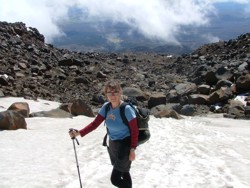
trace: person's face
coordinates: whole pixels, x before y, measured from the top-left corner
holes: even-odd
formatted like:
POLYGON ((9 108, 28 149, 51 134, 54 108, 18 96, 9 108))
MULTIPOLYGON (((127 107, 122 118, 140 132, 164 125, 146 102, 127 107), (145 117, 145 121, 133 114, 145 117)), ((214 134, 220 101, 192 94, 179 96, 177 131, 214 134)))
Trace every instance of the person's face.
POLYGON ((121 95, 121 91, 119 90, 112 89, 108 88, 107 91, 106 95, 108 99, 111 103, 115 103, 120 101, 121 95))

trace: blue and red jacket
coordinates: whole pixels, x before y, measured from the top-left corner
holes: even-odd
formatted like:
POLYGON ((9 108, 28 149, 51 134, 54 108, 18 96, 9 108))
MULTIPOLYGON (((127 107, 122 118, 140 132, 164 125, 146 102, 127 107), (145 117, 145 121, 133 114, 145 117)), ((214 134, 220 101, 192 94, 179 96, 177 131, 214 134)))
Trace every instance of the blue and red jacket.
POLYGON ((125 110, 125 115, 128 121, 128 126, 123 122, 121 117, 120 114, 120 107, 113 109, 110 107, 106 114, 106 112, 107 107, 105 106, 111 104, 107 102, 101 108, 98 113, 97 117, 88 125, 84 128, 79 131, 82 137, 94 130, 105 120, 105 115, 106 117, 106 125, 108 130, 108 134, 111 140, 121 140, 129 136, 131 137, 131 148, 136 148, 138 143, 138 137, 139 131, 138 131, 136 115, 133 109, 130 105, 126 105, 125 110))

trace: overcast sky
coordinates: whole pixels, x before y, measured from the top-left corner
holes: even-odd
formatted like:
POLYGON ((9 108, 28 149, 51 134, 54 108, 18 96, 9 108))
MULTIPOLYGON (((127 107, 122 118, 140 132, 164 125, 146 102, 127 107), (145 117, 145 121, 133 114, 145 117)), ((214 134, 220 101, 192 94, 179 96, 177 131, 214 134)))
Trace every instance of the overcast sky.
POLYGON ((127 24, 134 30, 149 38, 157 39, 172 43, 178 43, 176 38, 181 31, 180 26, 192 26, 196 27, 210 25, 210 16, 214 16, 219 12, 215 7, 215 3, 227 3, 231 2, 245 6, 245 10, 243 10, 246 16, 250 16, 250 0, 168 0, 91 0, 93 1, 85 0, 59 0, 41 0, 37 1, 29 0, 0 0, 0 21, 14 22, 21 21, 25 23, 27 27, 36 27, 45 37, 47 42, 52 42, 55 37, 59 37, 64 34, 59 25, 59 24, 68 19, 68 12, 69 8, 76 7, 84 12, 83 17, 89 21, 107 21, 119 22, 127 24))

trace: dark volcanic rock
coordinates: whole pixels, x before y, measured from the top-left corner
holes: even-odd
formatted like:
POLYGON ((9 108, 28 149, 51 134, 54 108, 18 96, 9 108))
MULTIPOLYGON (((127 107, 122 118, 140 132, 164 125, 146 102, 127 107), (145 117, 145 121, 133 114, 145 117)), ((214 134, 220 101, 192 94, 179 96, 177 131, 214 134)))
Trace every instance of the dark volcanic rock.
POLYGON ((12 104, 8 109, 8 110, 12 110, 15 111, 20 112, 21 115, 22 113, 23 117, 27 118, 25 117, 29 117, 30 109, 28 103, 24 102, 16 102, 12 104))
MULTIPOLYGON (((40 98, 67 103, 71 103, 78 99, 82 101, 81 103, 84 107, 76 110, 75 114, 84 114, 90 116, 94 116, 93 112, 100 107, 105 100, 102 91, 105 82, 112 77, 120 80, 126 96, 133 97, 137 100, 138 104, 151 108, 161 104, 173 103, 177 103, 185 114, 197 114, 187 110, 183 110, 193 106, 196 113, 197 105, 207 105, 210 110, 211 106, 221 102, 224 107, 238 94, 243 94, 249 97, 250 87, 250 83, 249 78, 250 72, 250 33, 244 34, 235 39, 205 45, 190 54, 185 54, 181 56, 169 56, 169 54, 141 53, 84 53, 55 48, 50 44, 46 44, 43 36, 37 29, 29 27, 28 29, 24 23, 14 23, 0 22, 0 96, 7 96, 24 97, 32 99, 40 98)), ((249 114, 245 107, 246 112, 241 114, 249 114)))
POLYGON ((248 75, 243 75, 238 78, 236 82, 236 86, 238 90, 245 91, 249 91, 250 89, 250 74, 246 74, 248 75))
POLYGON ((27 129, 27 125, 24 116, 19 112, 17 111, 7 110, 3 112, 0 112, 0 129, 5 130, 12 130, 23 129, 27 129))

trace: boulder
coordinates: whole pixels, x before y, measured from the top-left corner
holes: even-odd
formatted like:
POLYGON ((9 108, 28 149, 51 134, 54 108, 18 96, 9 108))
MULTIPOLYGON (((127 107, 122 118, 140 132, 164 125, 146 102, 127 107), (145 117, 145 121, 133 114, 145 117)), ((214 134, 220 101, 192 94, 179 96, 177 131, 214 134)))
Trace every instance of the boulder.
POLYGON ((196 94, 192 94, 194 95, 190 95, 189 94, 188 99, 189 104, 208 104, 209 97, 208 95, 196 94))
POLYGON ((142 101, 146 100, 146 96, 144 92, 140 89, 132 87, 125 87, 127 88, 123 88, 123 95, 127 96, 128 97, 135 97, 138 101, 142 101))
POLYGON ((244 105, 241 101, 237 100, 231 100, 230 103, 227 114, 224 114, 224 118, 225 117, 236 119, 240 119, 245 118, 245 109, 244 105))
POLYGON ((65 111, 69 113, 71 113, 71 109, 72 103, 64 103, 60 105, 59 108, 60 109, 65 111))
POLYGON ((204 74, 204 78, 207 84, 212 85, 217 83, 218 79, 216 76, 214 71, 209 71, 204 74))
POLYGON ((242 72, 246 70, 248 70, 248 63, 247 62, 243 62, 238 68, 239 71, 242 72))
POLYGON ((216 78, 219 80, 231 80, 233 76, 233 75, 230 70, 226 69, 223 65, 222 67, 218 68, 215 73, 216 78))
POLYGON ((233 84, 231 81, 227 80, 219 80, 216 85, 215 88, 217 90, 221 88, 222 87, 229 87, 230 88, 233 84))
POLYGON ((68 58, 66 58, 59 61, 59 66, 73 66, 71 65, 81 66, 83 63, 80 61, 76 59, 68 58))
POLYGON ((169 110, 165 109, 165 110, 159 112, 153 115, 157 118, 164 118, 162 117, 168 118, 183 119, 183 117, 181 117, 181 115, 177 113, 177 112, 173 110, 169 110))
POLYGON ((180 114, 187 116, 193 116, 195 114, 196 110, 195 106, 193 105, 186 104, 188 105, 184 105, 180 111, 180 114))
POLYGON ((195 109, 194 116, 199 115, 207 115, 210 111, 210 110, 209 106, 205 105, 195 105, 195 109))
POLYGON ((184 96, 192 94, 196 92, 197 91, 197 87, 195 83, 191 83, 190 82, 186 83, 182 83, 175 86, 176 91, 179 96, 184 96))
POLYGON ((7 86, 8 84, 8 79, 7 75, 0 75, 0 85, 7 86))
POLYGON ((203 84, 197 87, 197 92, 201 94, 208 95, 210 94, 211 87, 208 85, 203 84))
POLYGON ((94 117, 94 114, 90 106, 84 102, 84 101, 80 99, 77 99, 72 102, 71 109, 70 108, 71 113, 73 116, 84 115, 90 117, 94 117))
POLYGON ((223 88, 219 88, 221 89, 215 91, 209 95, 209 102, 210 104, 214 104, 225 101, 231 98, 232 98, 233 94, 232 95, 232 90, 229 88, 221 87, 223 88))
POLYGON ((156 106, 163 104, 165 105, 166 103, 166 97, 164 93, 158 93, 151 95, 148 101, 148 108, 150 108, 150 109, 156 106))
POLYGON ((72 114, 69 113, 63 110, 58 108, 59 109, 53 109, 49 111, 45 111, 35 112, 30 114, 30 117, 43 117, 58 118, 72 118, 72 114))
POLYGON ((236 82, 236 84, 237 90, 244 91, 249 91, 250 89, 250 74, 246 74, 248 75, 243 75, 238 78, 236 82))
POLYGON ((159 105, 154 107, 149 111, 151 111, 151 115, 155 116, 157 118, 164 118, 162 117, 171 118, 169 117, 173 118, 178 119, 183 119, 183 117, 181 117, 179 113, 174 110, 173 111, 173 106, 169 105, 159 105))
POLYGON ((177 94, 176 90, 173 89, 169 91, 166 97, 166 101, 169 103, 178 103, 180 98, 179 97, 177 94))
POLYGON ((7 110, 11 110, 16 111, 18 112, 26 118, 27 117, 29 117, 30 110, 29 105, 27 102, 16 102, 12 104, 7 110))
POLYGON ((98 104, 103 104, 106 100, 104 96, 100 94, 94 94, 92 98, 92 101, 97 103, 98 104))
POLYGON ((5 130, 12 130, 23 129, 27 129, 27 125, 25 119, 23 115, 16 111, 9 110, 5 110, 7 111, 0 112, 0 129, 5 130))

